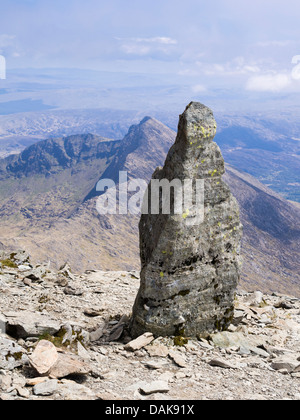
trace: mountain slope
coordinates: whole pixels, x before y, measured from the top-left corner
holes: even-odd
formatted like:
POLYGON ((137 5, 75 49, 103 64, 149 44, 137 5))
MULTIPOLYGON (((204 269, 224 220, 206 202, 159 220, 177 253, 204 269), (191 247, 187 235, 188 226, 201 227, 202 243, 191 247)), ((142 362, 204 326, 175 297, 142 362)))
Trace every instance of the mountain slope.
MULTIPOLYGON (((163 164, 167 152, 175 140, 175 133, 157 120, 147 117, 140 124, 132 126, 122 142, 111 141, 95 136, 75 136, 57 141, 49 140, 37 144, 26 150, 18 157, 11 157, 0 163, 1 174, 0 179, 0 240, 5 246, 26 248, 35 260, 51 261, 58 266, 67 260, 76 271, 88 269, 120 270, 139 269, 138 228, 139 217, 131 215, 99 215, 96 210, 96 194, 95 187, 100 177, 114 179, 117 183, 119 171, 128 171, 128 178, 142 178, 148 182, 155 168, 163 164)), ((251 176, 227 166, 226 180, 240 204, 244 233, 242 252, 244 259, 241 286, 247 289, 260 289, 267 292, 277 291, 300 296, 299 244, 300 208, 283 199, 251 176)))
POLYGON ((293 119, 289 120, 286 116, 282 116, 275 119, 270 118, 262 119, 258 115, 255 117, 236 117, 232 120, 229 118, 222 118, 218 126, 218 133, 216 137, 216 141, 219 145, 226 161, 238 169, 250 174, 260 180, 264 185, 268 186, 273 190, 279 193, 285 198, 300 202, 299 188, 300 184, 299 179, 300 157, 300 143, 297 137, 300 129, 299 125, 299 121, 293 119))
POLYGON ((282 198, 248 174, 242 173, 227 165, 225 179, 239 202, 242 222, 244 226, 244 236, 242 244, 243 258, 243 281, 244 285, 253 289, 255 285, 262 290, 286 292, 295 292, 299 297, 300 293, 300 263, 299 259, 300 233, 300 209, 297 205, 282 198))
POLYGON ((93 187, 95 182, 101 175, 109 164, 112 157, 120 144, 120 142, 91 135, 82 135, 56 139, 51 139, 39 142, 25 149, 20 155, 12 156, 0 161, 0 208, 1 222, 5 223, 13 220, 14 227, 18 226, 23 231, 36 226, 37 228, 48 227, 60 219, 69 217, 83 200, 87 191, 93 187))

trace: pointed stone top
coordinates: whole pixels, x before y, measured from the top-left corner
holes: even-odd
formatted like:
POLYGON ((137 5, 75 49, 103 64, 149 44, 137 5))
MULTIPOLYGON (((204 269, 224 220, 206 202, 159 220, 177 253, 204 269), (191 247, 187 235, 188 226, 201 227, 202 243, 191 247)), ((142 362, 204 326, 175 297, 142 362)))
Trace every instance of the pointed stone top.
POLYGON ((183 143, 189 148, 197 143, 200 144, 199 142, 211 142, 213 139, 216 133, 217 126, 212 110, 206 106, 198 102, 191 102, 186 108, 183 114, 180 116, 178 130, 177 142, 183 143))
POLYGON ((183 117, 191 122, 199 123, 204 122, 208 120, 214 119, 212 110, 206 106, 198 102, 191 102, 186 108, 182 116, 183 117))
MULTIPOLYGON (((198 102, 191 102, 180 117, 177 137, 167 156, 164 167, 155 171, 152 179, 165 182, 181 181, 181 185, 185 185, 186 180, 190 181, 191 188, 190 192, 184 191, 184 197, 191 197, 190 202, 182 203, 182 189, 174 193, 174 201, 182 207, 182 213, 164 212, 161 198, 159 212, 142 214, 139 226, 140 232, 141 270, 141 286, 135 302, 131 324, 131 333, 134 338, 148 331, 155 336, 202 337, 215 330, 222 330, 229 325, 233 312, 234 293, 239 279, 239 253, 242 228, 239 219, 238 205, 222 178, 224 171, 224 161, 220 149, 213 140, 216 133, 216 124, 212 110, 198 102), (200 192, 197 188, 197 184, 203 186, 200 192)), ((148 186, 152 198, 152 184, 148 186)))

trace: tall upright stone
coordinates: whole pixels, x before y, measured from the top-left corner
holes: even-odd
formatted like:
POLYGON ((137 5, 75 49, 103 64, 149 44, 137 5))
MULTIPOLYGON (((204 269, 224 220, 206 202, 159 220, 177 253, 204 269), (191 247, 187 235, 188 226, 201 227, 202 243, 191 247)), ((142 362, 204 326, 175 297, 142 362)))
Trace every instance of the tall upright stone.
MULTIPOLYGON (((177 137, 167 156, 164 167, 155 170, 143 203, 149 204, 149 212, 141 216, 140 225, 141 285, 134 305, 131 323, 131 335, 137 336, 150 331, 156 336, 203 336, 213 331, 226 329, 232 319, 235 290, 239 279, 239 257, 242 228, 239 217, 239 207, 229 188, 221 178, 225 171, 223 158, 218 146, 213 140, 216 133, 216 123, 211 110, 200 103, 192 102, 180 117, 177 137), (170 214, 165 214, 163 193, 160 197, 158 211, 152 211, 155 207, 153 190, 158 181, 168 180, 175 188, 180 180, 182 185, 192 185, 193 200, 183 201, 183 207, 188 202, 188 207, 182 209, 180 215, 176 206, 180 203, 180 191, 171 189, 170 206, 170 214), (202 200, 198 198, 201 192, 201 184, 204 188, 202 200)), ((187 192, 183 187, 185 198, 189 198, 187 192)))

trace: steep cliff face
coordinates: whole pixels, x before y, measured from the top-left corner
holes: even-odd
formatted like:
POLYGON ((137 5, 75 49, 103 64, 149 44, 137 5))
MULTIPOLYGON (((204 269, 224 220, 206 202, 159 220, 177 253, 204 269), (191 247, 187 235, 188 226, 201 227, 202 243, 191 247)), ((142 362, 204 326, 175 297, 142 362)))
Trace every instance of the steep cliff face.
MULTIPOLYGON (((111 163, 100 178, 113 180, 117 184, 119 181, 119 171, 126 171, 128 175, 128 179, 142 179, 148 182, 151 177, 153 170, 156 166, 161 165, 169 149, 174 142, 175 136, 174 132, 156 119, 149 117, 145 117, 139 124, 131 126, 127 134, 122 141, 117 153, 114 156, 111 163)), ((88 200, 98 195, 95 186, 89 193, 85 199, 88 200)))
POLYGON ((8 158, 3 161, 7 163, 6 168, 6 176, 14 176, 18 177, 31 176, 36 174, 41 175, 47 175, 54 174, 68 168, 72 168, 79 163, 87 160, 91 161, 103 158, 108 158, 113 155, 120 144, 120 142, 89 134, 47 140, 39 142, 28 147, 18 156, 8 158))
MULTIPOLYGON (((233 312, 234 293, 240 276, 239 257, 242 228, 239 218, 239 210, 237 202, 222 179, 225 170, 223 158, 217 144, 213 142, 216 131, 216 124, 211 110, 199 103, 191 103, 180 118, 178 133, 174 146, 170 149, 163 168, 156 170, 149 185, 149 196, 153 197, 153 180, 182 180, 193 180, 193 202, 178 215, 174 208, 170 214, 164 214, 162 198, 159 214, 143 214, 140 223, 141 285, 133 311, 132 326, 132 333, 136 336, 148 330, 157 336, 185 334, 194 337, 227 327, 233 312), (200 193, 196 186, 196 180, 203 180, 204 192, 203 202, 195 200, 196 195, 200 193)), ((178 196, 174 195, 174 207, 178 196)))

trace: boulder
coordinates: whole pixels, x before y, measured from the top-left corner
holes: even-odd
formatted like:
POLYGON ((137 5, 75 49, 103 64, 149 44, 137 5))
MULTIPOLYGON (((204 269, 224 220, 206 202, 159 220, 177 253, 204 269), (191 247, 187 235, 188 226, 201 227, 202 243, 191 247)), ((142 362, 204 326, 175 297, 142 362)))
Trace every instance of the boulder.
POLYGON ((91 370, 90 366, 80 357, 76 355, 69 353, 59 353, 58 359, 51 369, 49 373, 49 377, 54 379, 58 379, 66 377, 70 375, 87 375, 91 370))
POLYGON ((12 370, 16 368, 24 365, 28 360, 27 354, 23 347, 22 347, 14 341, 8 338, 2 337, 0 335, 0 369, 12 370))
POLYGON ((15 312, 11 311, 9 312, 5 312, 2 321, 2 328, 5 322, 6 333, 11 336, 18 339, 23 338, 24 339, 28 337, 39 337, 45 334, 54 335, 60 330, 60 323, 47 315, 36 312, 25 311, 15 312))
POLYGON ((136 337, 147 331, 151 332, 156 336, 186 336, 195 337, 204 336, 215 330, 224 330, 232 321, 234 310, 233 302, 237 284, 240 277, 240 244, 242 232, 237 201, 232 195, 222 176, 225 172, 224 161, 220 149, 213 140, 216 133, 216 122, 210 109, 200 103, 192 102, 180 117, 178 132, 175 143, 169 152, 163 168, 158 168, 154 173, 145 195, 140 225, 141 285, 134 305, 131 323, 131 336, 136 337), (161 195, 158 187, 171 184, 175 189, 170 188, 161 195))
POLYGON ((33 353, 29 358, 29 363, 30 361, 31 366, 35 368, 39 375, 47 375, 53 366, 57 362, 58 358, 58 353, 55 346, 49 341, 41 340, 38 344, 33 353))

